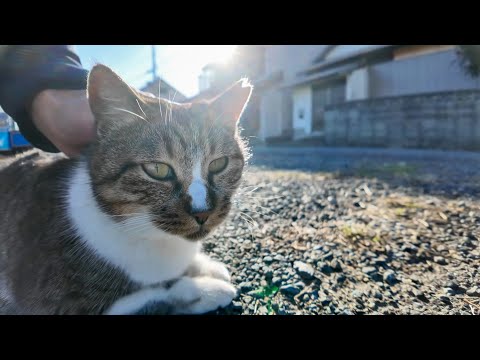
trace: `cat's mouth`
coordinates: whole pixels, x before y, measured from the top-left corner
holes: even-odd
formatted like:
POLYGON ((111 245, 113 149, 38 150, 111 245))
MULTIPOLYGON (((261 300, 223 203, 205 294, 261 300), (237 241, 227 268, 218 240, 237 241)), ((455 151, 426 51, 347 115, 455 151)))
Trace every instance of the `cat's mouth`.
POLYGON ((200 229, 192 233, 185 235, 184 235, 186 239, 191 240, 199 240, 203 238, 209 234, 210 230, 207 229, 202 226, 201 225, 200 229))

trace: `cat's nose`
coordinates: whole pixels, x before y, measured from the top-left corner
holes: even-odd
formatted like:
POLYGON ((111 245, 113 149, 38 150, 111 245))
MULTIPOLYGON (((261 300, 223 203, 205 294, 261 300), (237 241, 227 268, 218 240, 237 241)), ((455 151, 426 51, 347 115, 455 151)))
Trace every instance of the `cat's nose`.
POLYGON ((207 210, 207 211, 196 212, 192 213, 192 215, 195 219, 199 225, 203 225, 208 219, 212 212, 212 211, 207 210))

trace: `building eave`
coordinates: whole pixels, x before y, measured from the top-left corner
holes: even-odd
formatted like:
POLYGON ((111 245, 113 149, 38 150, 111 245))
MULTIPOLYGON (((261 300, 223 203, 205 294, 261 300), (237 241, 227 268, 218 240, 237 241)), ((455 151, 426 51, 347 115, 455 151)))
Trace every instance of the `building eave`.
POLYGON ((333 59, 322 62, 314 65, 299 72, 298 75, 309 75, 318 71, 324 70, 334 66, 338 66, 344 63, 352 62, 361 58, 379 56, 383 54, 387 54, 391 52, 395 47, 403 46, 405 45, 377 45, 377 46, 366 49, 361 50, 333 59))
POLYGON ((362 66, 360 62, 354 62, 356 63, 351 63, 332 69, 328 69, 324 71, 315 73, 311 75, 307 76, 302 76, 289 83, 281 87, 286 88, 292 88, 304 85, 311 84, 319 85, 323 83, 327 83, 333 81, 344 78, 353 71, 362 66))

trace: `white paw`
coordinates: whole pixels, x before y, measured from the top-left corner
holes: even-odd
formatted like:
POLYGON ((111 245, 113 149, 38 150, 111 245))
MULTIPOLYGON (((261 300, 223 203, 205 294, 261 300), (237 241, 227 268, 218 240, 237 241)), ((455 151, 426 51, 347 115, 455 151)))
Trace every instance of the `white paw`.
POLYGON ((211 261, 208 265, 208 268, 206 269, 207 275, 211 276, 211 277, 229 282, 231 281, 231 278, 228 270, 226 266, 223 264, 219 262, 212 260, 211 261))
POLYGON ((204 254, 198 254, 195 260, 194 265, 193 277, 202 277, 206 276, 230 282, 231 278, 229 272, 227 268, 223 263, 213 260, 204 254))
POLYGON ((178 307, 175 312, 179 314, 201 314, 216 310, 225 307, 230 304, 237 294, 236 290, 231 284, 221 280, 207 277, 202 277, 192 278, 184 277, 177 282, 170 290, 169 298, 176 303, 178 307))

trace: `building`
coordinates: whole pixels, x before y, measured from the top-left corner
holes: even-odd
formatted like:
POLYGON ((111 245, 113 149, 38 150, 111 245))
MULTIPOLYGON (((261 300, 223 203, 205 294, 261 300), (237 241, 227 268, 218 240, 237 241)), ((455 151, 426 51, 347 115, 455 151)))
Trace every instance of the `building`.
POLYGON ((455 45, 282 45, 265 47, 265 71, 254 83, 260 106, 259 138, 267 142, 316 138, 328 145, 357 146, 375 146, 453 148, 475 149, 480 148, 480 80, 467 75, 460 65, 455 45))
MULTIPOLYGON (((211 99, 218 95, 241 78, 247 78, 253 82, 263 75, 265 63, 264 57, 266 45, 239 45, 236 50, 230 62, 223 64, 218 64, 214 63, 206 65, 199 76, 199 93, 195 96, 188 99, 189 102, 211 99)), ((255 90, 242 117, 240 125, 243 129, 242 134, 247 137, 256 137, 259 132, 260 110, 260 97, 255 90)))
POLYGON ((162 98, 180 103, 185 102, 187 97, 180 92, 164 80, 158 77, 155 80, 148 83, 140 90, 151 93, 158 97, 159 95, 159 90, 162 98))

